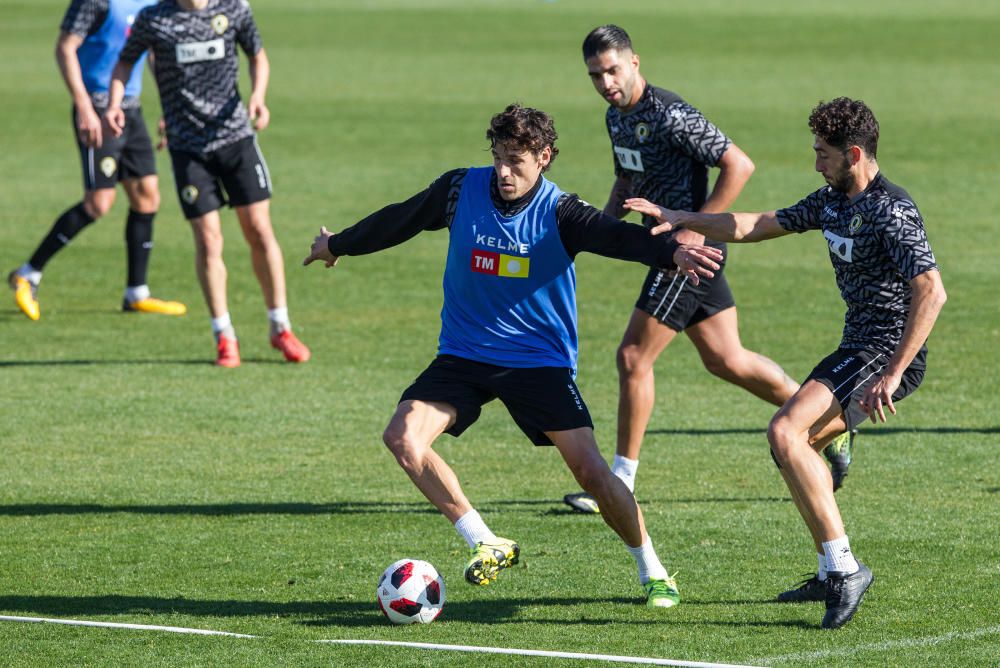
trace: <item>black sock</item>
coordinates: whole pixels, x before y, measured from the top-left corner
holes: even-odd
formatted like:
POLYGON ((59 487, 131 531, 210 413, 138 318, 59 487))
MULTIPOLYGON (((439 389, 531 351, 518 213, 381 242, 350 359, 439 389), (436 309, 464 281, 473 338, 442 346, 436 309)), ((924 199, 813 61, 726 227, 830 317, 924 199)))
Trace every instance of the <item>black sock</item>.
POLYGON ((87 213, 81 202, 66 211, 57 219, 47 235, 42 241, 29 261, 32 267, 41 271, 49 260, 75 237, 83 228, 95 221, 87 213))
POLYGON ((130 209, 128 214, 125 231, 125 238, 127 249, 127 259, 128 269, 127 286, 132 287, 145 285, 147 281, 147 274, 150 254, 153 245, 152 236, 152 225, 155 213, 140 213, 130 209))

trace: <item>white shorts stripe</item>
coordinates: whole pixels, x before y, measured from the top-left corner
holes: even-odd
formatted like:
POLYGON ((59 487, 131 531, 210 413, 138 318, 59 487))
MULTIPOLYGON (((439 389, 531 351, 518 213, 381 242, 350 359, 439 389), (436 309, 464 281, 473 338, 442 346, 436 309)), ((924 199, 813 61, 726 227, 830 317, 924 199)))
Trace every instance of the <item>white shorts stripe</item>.
MULTIPOLYGON (((658 319, 662 321, 668 317, 672 309, 688 280, 688 276, 686 274, 677 289, 672 299, 664 312, 658 319)), ((674 274, 674 278, 665 292, 663 297, 660 302, 654 310, 652 314, 655 318, 657 313, 669 294, 680 274, 674 274)))
POLYGON ((87 147, 87 182, 85 185, 85 190, 91 191, 96 189, 96 179, 94 159, 94 149, 91 147, 87 147))
MULTIPOLYGON (((833 390, 834 395, 839 399, 838 391, 846 384, 859 375, 868 367, 879 362, 877 361, 885 355, 880 353, 874 358, 845 380, 833 390)), ((878 369, 872 372, 863 380, 855 385, 855 387, 862 384, 874 375, 878 374, 883 369, 886 364, 882 364, 878 369)))
POLYGON ((260 164, 263 170, 267 189, 269 192, 273 192, 272 182, 267 164, 259 147, 256 134, 253 137, 253 145, 260 164))

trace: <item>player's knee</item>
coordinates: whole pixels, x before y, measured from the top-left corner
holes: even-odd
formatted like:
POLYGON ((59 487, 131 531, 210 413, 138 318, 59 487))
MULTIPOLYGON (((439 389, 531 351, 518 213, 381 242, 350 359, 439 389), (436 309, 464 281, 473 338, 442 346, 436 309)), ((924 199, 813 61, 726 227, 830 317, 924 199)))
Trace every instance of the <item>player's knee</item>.
POLYGON ((95 220, 104 216, 111 208, 115 200, 115 189, 100 189, 93 191, 88 191, 85 195, 83 202, 84 209, 88 215, 95 220))
POLYGON ((416 442, 403 427, 390 423, 383 433, 383 442, 404 469, 413 469, 419 464, 421 450, 416 442))
POLYGON ((715 376, 725 380, 732 380, 740 377, 740 361, 736 355, 715 355, 703 358, 703 365, 708 372, 715 376))
POLYGON ((616 359, 619 375, 623 377, 634 377, 646 374, 651 370, 652 365, 638 346, 630 343, 622 343, 617 350, 616 359))
POLYGON ((771 455, 779 469, 787 461, 788 457, 794 446, 795 440, 795 433, 788 421, 780 416, 776 416, 771 421, 768 427, 767 437, 770 448, 771 455))

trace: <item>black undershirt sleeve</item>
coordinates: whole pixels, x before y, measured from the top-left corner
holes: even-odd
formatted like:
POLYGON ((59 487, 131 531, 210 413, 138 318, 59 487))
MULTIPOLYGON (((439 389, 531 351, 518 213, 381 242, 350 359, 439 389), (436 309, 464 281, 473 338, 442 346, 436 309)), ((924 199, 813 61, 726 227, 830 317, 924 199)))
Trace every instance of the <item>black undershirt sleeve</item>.
POLYGON ((579 252, 590 252, 611 258, 639 262, 656 268, 674 268, 673 255, 679 245, 668 235, 653 236, 645 226, 626 222, 606 214, 580 199, 576 194, 567 193, 561 196, 556 207, 556 217, 561 239, 568 255, 573 259, 579 252))
POLYGON ((401 244, 423 231, 442 230, 450 225, 457 197, 466 169, 457 169, 445 173, 424 190, 403 202, 393 204, 371 214, 352 226, 330 237, 328 247, 331 254, 338 257, 369 254, 401 244))

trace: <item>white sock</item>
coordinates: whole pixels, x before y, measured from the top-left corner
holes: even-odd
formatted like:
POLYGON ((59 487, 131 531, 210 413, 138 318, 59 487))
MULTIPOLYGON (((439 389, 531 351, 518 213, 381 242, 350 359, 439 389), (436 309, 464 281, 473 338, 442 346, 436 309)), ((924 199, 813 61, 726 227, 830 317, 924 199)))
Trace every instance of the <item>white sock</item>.
POLYGON ((128 303, 134 303, 149 298, 151 295, 150 289, 145 285, 133 286, 127 286, 125 291, 124 298, 128 303))
POLYGON ((290 330, 291 328, 287 307, 280 307, 268 310, 268 317, 270 325, 271 334, 273 335, 285 330, 290 330))
POLYGON ((211 319, 211 324, 213 333, 218 340, 220 335, 224 335, 228 338, 235 338, 235 331, 232 325, 231 318, 228 311, 221 316, 211 319))
POLYGON ((638 460, 629 459, 616 454, 613 461, 612 472, 624 482, 630 491, 634 492, 635 479, 639 462, 638 460))
POLYGON ((28 280, 31 284, 36 286, 40 283, 42 276, 42 272, 32 266, 29 262, 25 262, 17 271, 17 275, 28 280))
POLYGON ((496 541, 497 537, 487 526, 477 511, 472 509, 458 519, 455 523, 455 528, 458 532, 466 541, 471 549, 481 542, 492 542, 496 541))
POLYGON ((817 576, 818 581, 825 581, 827 578, 826 554, 817 554, 818 563, 817 576))
POLYGON ((860 568, 851 550, 847 536, 846 536, 822 543, 824 549, 826 565, 826 569, 828 573, 833 572, 849 574, 856 572, 860 568))
POLYGON ((638 567, 638 573, 641 584, 645 584, 652 579, 666 579, 668 575, 667 571, 661 563, 652 545, 651 541, 648 537, 646 542, 637 547, 626 546, 629 551, 635 559, 638 567))

